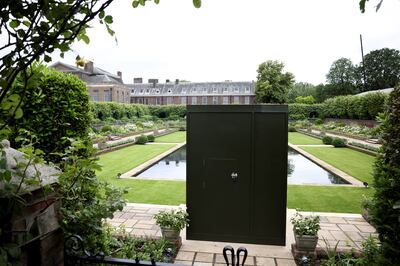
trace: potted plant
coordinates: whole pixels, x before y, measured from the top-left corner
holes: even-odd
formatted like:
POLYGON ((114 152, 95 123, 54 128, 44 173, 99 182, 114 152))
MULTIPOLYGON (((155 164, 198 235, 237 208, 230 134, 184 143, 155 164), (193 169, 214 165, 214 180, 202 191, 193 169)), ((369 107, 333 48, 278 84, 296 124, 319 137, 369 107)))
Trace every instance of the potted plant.
POLYGON ((160 212, 153 217, 156 219, 156 224, 160 226, 161 230, 162 236, 171 242, 176 242, 179 238, 180 232, 184 227, 188 225, 189 220, 186 211, 179 209, 180 210, 162 211, 160 212))
POLYGON ((307 251, 311 252, 315 250, 318 240, 318 232, 320 228, 320 223, 319 225, 320 220, 319 216, 313 216, 303 217, 301 214, 297 213, 291 220, 292 225, 293 223, 293 229, 295 237, 296 247, 299 251, 307 251))

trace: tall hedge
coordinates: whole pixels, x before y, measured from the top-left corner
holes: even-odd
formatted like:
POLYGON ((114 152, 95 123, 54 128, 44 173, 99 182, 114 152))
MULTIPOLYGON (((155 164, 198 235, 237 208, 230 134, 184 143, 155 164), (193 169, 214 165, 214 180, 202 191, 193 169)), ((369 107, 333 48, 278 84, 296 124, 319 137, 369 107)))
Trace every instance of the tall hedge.
POLYGON ((86 138, 91 120, 89 105, 89 98, 85 83, 75 76, 71 74, 62 73, 43 65, 35 64, 32 67, 33 75, 30 79, 29 89, 26 89, 23 76, 21 74, 17 79, 9 93, 14 94, 24 95, 22 103, 23 116, 19 119, 12 120, 9 124, 11 131, 9 138, 14 147, 19 147, 22 143, 18 137, 24 136, 21 130, 28 131, 35 136, 34 145, 43 151, 46 159, 52 161, 58 161, 60 158, 52 153, 62 153, 71 144, 67 138, 86 138))
POLYGON ((94 118, 102 121, 106 121, 110 119, 116 120, 137 118, 141 118, 144 116, 152 116, 157 118, 182 117, 186 115, 186 105, 153 105, 131 104, 126 104, 110 102, 91 102, 90 107, 92 111, 94 118))
POLYGON ((319 117, 321 116, 321 112, 322 106, 321 104, 304 104, 296 103, 294 104, 290 104, 288 105, 289 111, 289 119, 292 120, 300 120, 319 117))
POLYGON ((399 265, 400 259, 400 86, 397 86, 391 94, 388 102, 385 121, 382 126, 383 135, 382 136, 383 143, 381 156, 377 159, 374 171, 374 182, 375 192, 371 209, 371 213, 373 218, 373 223, 379 235, 380 240, 382 244, 382 260, 381 265, 399 265))
POLYGON ((90 107, 93 114, 94 118, 101 121, 105 121, 109 119, 119 120, 125 118, 131 119, 134 118, 139 118, 145 115, 150 115, 149 109, 147 105, 133 104, 126 104, 111 102, 91 102, 90 107))
POLYGON ((372 93, 362 96, 339 96, 325 100, 322 105, 321 112, 322 117, 338 118, 359 119, 375 119, 378 114, 384 111, 385 102, 388 98, 387 94, 379 93, 372 93))

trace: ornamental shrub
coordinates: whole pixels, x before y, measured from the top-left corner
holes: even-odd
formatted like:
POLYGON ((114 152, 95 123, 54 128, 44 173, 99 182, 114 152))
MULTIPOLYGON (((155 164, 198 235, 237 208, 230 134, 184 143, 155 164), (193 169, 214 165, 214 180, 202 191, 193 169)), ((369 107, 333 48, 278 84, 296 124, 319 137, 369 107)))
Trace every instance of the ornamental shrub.
POLYGON ((288 128, 288 132, 297 132, 296 128, 292 126, 289 126, 288 128))
POLYGON ((148 137, 146 135, 142 135, 138 137, 136 141, 137 144, 139 144, 143 145, 147 143, 148 141, 148 137))
POLYGON ((28 89, 24 87, 24 79, 22 75, 19 76, 10 91, 11 94, 23 95, 22 105, 23 115, 20 119, 14 119, 8 123, 11 130, 11 134, 9 139, 13 147, 18 148, 22 145, 21 137, 34 136, 34 147, 43 151, 45 159, 49 161, 58 162, 61 158, 54 153, 64 153, 65 149, 70 146, 70 138, 87 138, 90 127, 91 117, 89 106, 89 99, 85 83, 75 76, 71 74, 63 73, 39 64, 34 64, 28 74, 32 74, 30 81, 31 83, 28 89), (20 132, 27 132, 26 136, 20 132))
POLYGON ((181 118, 186 116, 186 106, 184 105, 150 105, 148 107, 151 115, 155 117, 164 119, 165 118, 170 118, 171 116, 177 118, 181 118))
POLYGON ((377 159, 374 170, 374 183, 375 193, 373 197, 371 209, 372 221, 376 229, 379 234, 379 238, 381 242, 382 252, 381 257, 382 261, 380 265, 398 265, 400 254, 400 161, 400 85, 398 85, 390 95, 385 113, 385 118, 381 127, 382 133, 382 140, 383 144, 381 150, 382 152, 377 159))
POLYGON ((112 131, 112 127, 109 125, 104 125, 103 127, 102 125, 101 132, 105 132, 103 133, 107 132, 111 132, 112 131))
POLYGON ((333 138, 329 136, 325 136, 322 138, 322 142, 326 145, 332 145, 333 138))
POLYGON ((332 143, 332 145, 336 148, 342 147, 346 147, 346 141, 344 139, 340 138, 333 138, 332 143))
POLYGON ((148 142, 154 142, 155 140, 155 136, 153 135, 149 135, 147 136, 148 142))

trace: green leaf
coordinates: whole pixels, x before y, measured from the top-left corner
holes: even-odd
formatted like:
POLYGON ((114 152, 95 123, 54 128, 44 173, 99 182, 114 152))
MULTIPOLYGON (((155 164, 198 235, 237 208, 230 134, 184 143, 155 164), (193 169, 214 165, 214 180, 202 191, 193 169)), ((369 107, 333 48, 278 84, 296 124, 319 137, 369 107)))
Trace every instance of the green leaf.
POLYGON ((88 36, 86 35, 81 35, 80 38, 82 40, 87 44, 91 43, 90 42, 90 40, 88 36))
POLYGON ((132 2, 132 4, 133 8, 137 8, 139 4, 139 2, 135 0, 132 2))
POLYGON ((114 36, 115 32, 107 25, 106 26, 108 33, 112 36, 114 36))
POLYGON ((21 108, 18 108, 15 113, 15 119, 19 119, 22 118, 23 114, 23 112, 21 108))
POLYGON ((101 12, 100 10, 99 17, 101 19, 103 19, 105 15, 105 13, 103 9, 101 12))
POLYGON ((159 4, 160 0, 155 0, 153 1, 157 4, 159 4))
POLYGON ((44 56, 44 60, 46 63, 51 62, 52 58, 50 56, 46 55, 44 56))
POLYGON ((107 15, 104 19, 104 21, 108 24, 114 23, 113 22, 113 17, 111 15, 107 15))
POLYGON ((26 26, 29 27, 31 24, 31 22, 26 20, 26 21, 21 22, 26 26))
POLYGON ((12 20, 9 24, 11 28, 15 29, 16 28, 20 25, 20 21, 18 20, 12 20))
POLYGON ((139 0, 140 5, 145 6, 145 1, 147 0, 139 0))
POLYGON ((193 4, 196 8, 200 8, 201 6, 201 0, 193 0, 193 4))

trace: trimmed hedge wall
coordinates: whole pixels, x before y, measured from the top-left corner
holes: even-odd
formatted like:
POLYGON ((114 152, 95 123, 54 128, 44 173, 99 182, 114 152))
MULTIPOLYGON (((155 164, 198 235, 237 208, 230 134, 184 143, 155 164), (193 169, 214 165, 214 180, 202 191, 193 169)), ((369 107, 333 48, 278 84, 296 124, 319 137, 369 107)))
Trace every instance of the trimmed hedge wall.
POLYGON ((310 118, 316 118, 320 117, 322 106, 322 104, 305 104, 293 103, 295 104, 290 104, 288 105, 289 109, 289 119, 292 120, 302 120, 310 118))
POLYGON ((385 103, 388 97, 386 94, 380 93, 372 93, 362 96, 340 96, 328 99, 323 102, 323 107, 321 111, 322 117, 342 118, 357 119, 375 119, 378 114, 385 111, 384 110, 385 103))
POLYGON ((153 105, 131 104, 126 104, 111 102, 91 102, 90 107, 94 119, 100 121, 115 120, 128 119, 143 118, 147 116, 148 120, 153 117, 160 118, 170 118, 177 119, 186 116, 186 106, 182 105, 153 105))
MULTIPOLYGON (((301 120, 311 118, 332 118, 355 119, 375 119, 379 112, 383 112, 386 101, 388 97, 386 94, 378 93, 372 93, 362 96, 340 96, 328 99, 320 104, 301 104, 299 103, 289 104, 289 120, 301 120)), ((102 121, 128 119, 143 118, 147 116, 147 119, 156 118, 162 119, 167 118, 175 120, 186 116, 186 105, 152 105, 130 104, 124 104, 109 102, 92 102, 90 106, 95 119, 102 121)))

